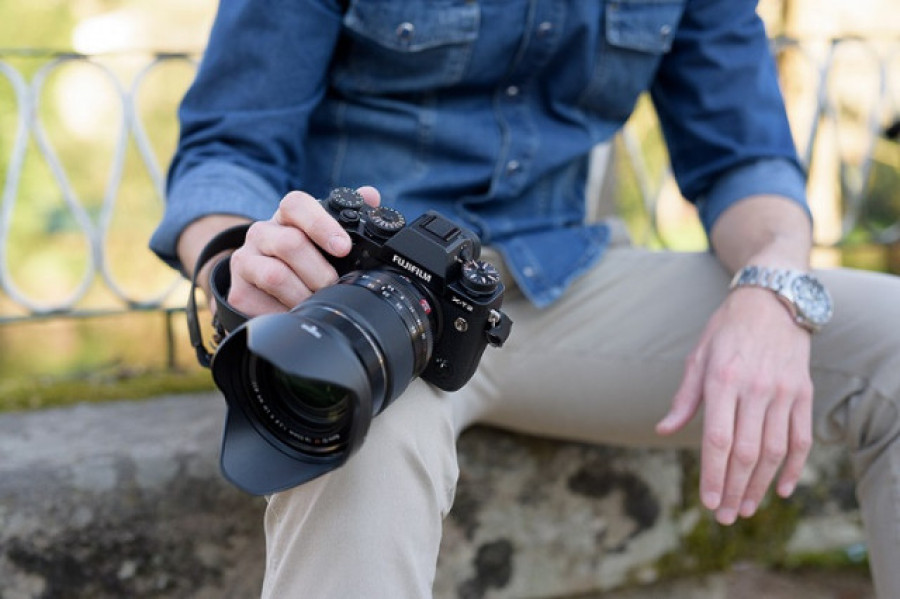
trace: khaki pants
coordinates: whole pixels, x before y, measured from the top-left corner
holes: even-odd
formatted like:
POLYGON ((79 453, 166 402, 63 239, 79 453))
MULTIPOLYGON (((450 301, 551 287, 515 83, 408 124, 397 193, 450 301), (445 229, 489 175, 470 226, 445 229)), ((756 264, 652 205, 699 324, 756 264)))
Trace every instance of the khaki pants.
MULTIPOLYGON (((299 597, 419 599, 430 596, 444 517, 451 508, 458 471, 454 442, 462 429, 478 421, 538 435, 607 444, 654 446, 671 445, 698 446, 701 431, 700 416, 676 437, 663 439, 654 434, 654 424, 665 414, 681 379, 685 361, 707 320, 727 292, 729 277, 711 254, 656 252, 622 246, 611 249, 595 269, 576 283, 561 301, 544 310, 533 308, 514 287, 508 290, 503 309, 514 319, 513 333, 504 349, 488 348, 476 377, 460 391, 449 395, 417 381, 374 421, 362 449, 341 468, 307 484, 271 497, 266 515, 267 567, 263 596, 277 598, 299 597)), ((835 298, 836 314, 830 326, 814 337, 812 356, 817 440, 844 444, 852 457, 877 590, 882 598, 900 597, 900 382, 900 278, 840 269, 817 272, 835 298)))

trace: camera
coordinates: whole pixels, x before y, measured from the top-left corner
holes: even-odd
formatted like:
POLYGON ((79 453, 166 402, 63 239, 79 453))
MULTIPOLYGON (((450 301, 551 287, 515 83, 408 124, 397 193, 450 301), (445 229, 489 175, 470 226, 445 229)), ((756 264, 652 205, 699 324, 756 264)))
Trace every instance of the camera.
MULTIPOLYGON (((347 257, 326 256, 339 274, 338 282, 320 290, 288 312, 246 319, 226 303, 230 279, 227 260, 220 261, 211 272, 211 291, 217 303, 218 344, 213 355, 206 353, 197 329, 193 287, 188 312, 192 338, 201 362, 210 367, 215 383, 225 396, 228 407, 221 452, 221 469, 228 480, 249 493, 262 495, 294 487, 337 468, 361 446, 373 418, 383 412, 417 376, 445 391, 459 390, 473 375, 487 345, 501 346, 510 333, 512 321, 500 310, 504 288, 496 267, 479 259, 481 246, 478 236, 431 210, 409 223, 400 212, 387 206, 369 207, 355 190, 338 187, 320 202, 351 236, 352 246, 347 257)), ((231 239, 232 248, 244 241, 231 239)))

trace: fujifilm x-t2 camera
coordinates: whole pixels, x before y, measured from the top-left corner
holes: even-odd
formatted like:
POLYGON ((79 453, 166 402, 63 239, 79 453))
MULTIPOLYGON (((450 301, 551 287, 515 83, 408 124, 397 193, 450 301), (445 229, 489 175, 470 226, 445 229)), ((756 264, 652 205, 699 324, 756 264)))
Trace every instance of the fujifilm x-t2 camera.
MULTIPOLYGON (((389 207, 368 207, 356 191, 340 187, 321 202, 352 237, 352 249, 346 258, 328 257, 340 276, 338 282, 317 292, 287 313, 259 316, 220 333, 223 338, 209 364, 215 381, 229 403, 220 462, 224 473, 235 485, 253 494, 266 494, 298 485, 340 466, 362 443, 373 417, 382 412, 417 376, 445 391, 458 390, 473 376, 486 345, 501 346, 510 332, 511 320, 500 310, 504 288, 496 267, 479 259, 481 245, 476 235, 431 210, 408 224, 401 213, 389 207)), ((235 313, 225 301, 231 277, 225 259, 214 268, 211 282, 220 318, 235 313)), ((204 362, 192 291, 189 315, 197 353, 204 362)))

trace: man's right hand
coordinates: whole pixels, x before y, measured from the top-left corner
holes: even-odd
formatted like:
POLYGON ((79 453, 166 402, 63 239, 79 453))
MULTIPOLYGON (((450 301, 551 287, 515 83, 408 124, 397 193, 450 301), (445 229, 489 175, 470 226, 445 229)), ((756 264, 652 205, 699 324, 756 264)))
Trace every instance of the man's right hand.
MULTIPOLYGON (((338 257, 344 256, 352 249, 350 236, 316 199, 304 192, 294 191, 285 196, 271 219, 254 223, 249 229, 244 245, 231 255, 231 288, 228 300, 233 307, 249 316, 290 310, 317 290, 335 283, 337 274, 322 252, 338 257)), ((363 187, 358 190, 370 207, 380 204, 380 194, 373 187, 363 187)))
MULTIPOLYGON (((228 300, 234 308, 250 316, 289 310, 316 291, 335 282, 337 274, 321 252, 340 257, 349 253, 351 243, 349 235, 311 195, 295 190, 285 196, 271 219, 254 223, 249 229, 244 246, 234 252, 231 258, 231 289, 228 300)), ((216 234, 234 225, 246 222, 245 218, 222 214, 213 214, 191 222, 179 238, 177 252, 186 272, 193 272, 195 262, 203 248, 216 234)), ((368 204, 374 207, 380 203, 380 194, 373 187, 363 187, 358 190, 368 204)), ((209 298, 208 280, 209 272, 215 260, 210 260, 199 275, 198 282, 209 298)))

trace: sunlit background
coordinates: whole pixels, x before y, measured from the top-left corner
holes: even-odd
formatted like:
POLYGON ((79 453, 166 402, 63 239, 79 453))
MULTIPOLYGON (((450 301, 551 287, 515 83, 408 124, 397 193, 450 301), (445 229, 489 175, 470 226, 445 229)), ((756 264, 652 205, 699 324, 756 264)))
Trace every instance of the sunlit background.
MULTIPOLYGON (((0 267, 6 276, 6 293, 0 291, 0 409, 155 392, 161 380, 177 389, 210 383, 193 363, 182 316, 186 285, 146 249, 149 237, 162 213, 161 181, 176 141, 175 110, 202 53, 217 3, 211 0, 0 0, 0 184, 3 194, 0 215, 0 267), (68 59, 61 51, 91 56, 68 59)), ((841 118, 822 126, 813 155, 810 186, 819 243, 830 248, 817 251, 816 261, 823 264, 845 263, 879 269, 900 269, 898 243, 868 243, 871 232, 889 229, 900 217, 900 148, 876 134, 900 115, 900 7, 896 0, 764 0, 759 7, 772 37, 785 36, 803 41, 802 49, 784 51, 779 60, 798 146, 805 154, 819 90, 815 63, 828 53, 835 38, 859 37, 865 44, 845 44, 833 60, 828 91, 841 118), (843 218, 848 199, 860 194, 867 198, 865 222, 846 228, 843 218)), ((639 243, 689 250, 703 248, 705 242, 691 207, 681 201, 670 180, 664 177, 666 156, 648 105, 644 102, 631 125, 631 139, 647 170, 642 180, 625 159, 614 164, 616 204, 639 243), (663 190, 649 217, 639 192, 663 190)), ((625 157, 629 148, 620 139, 617 154, 625 157)))
POLYGON ((177 308, 184 304, 184 285, 146 249, 151 232, 162 213, 161 181, 176 142, 175 110, 203 50, 217 3, 207 0, 109 1, 99 0, 0 0, 0 59, 28 85, 29 102, 24 102, 11 77, 0 77, 0 169, 4 189, 0 256, 13 294, 0 293, 0 319, 29 319, 0 324, 0 408, 45 404, 49 391, 56 389, 61 397, 93 395, 92 390, 141 381, 132 393, 141 394, 149 381, 175 377, 175 385, 194 384, 177 376, 194 372, 180 314, 168 318, 161 311, 135 312, 130 307, 165 299, 161 305, 177 308), (67 304, 67 298, 77 297, 70 311, 111 314, 86 318, 30 318, 32 312, 67 304), (96 270, 84 222, 100 240, 106 271, 96 270), (32 123, 24 153, 13 152, 21 140, 21 121, 32 123), (91 61, 54 58, 53 52, 74 52, 93 56, 91 61), (154 60, 155 54, 171 52, 187 56, 154 60), (134 123, 128 121, 123 96, 134 110, 134 123), (21 114, 27 104, 34 108, 34 115, 21 114), (170 344, 177 348, 174 358, 168 354, 170 344))

